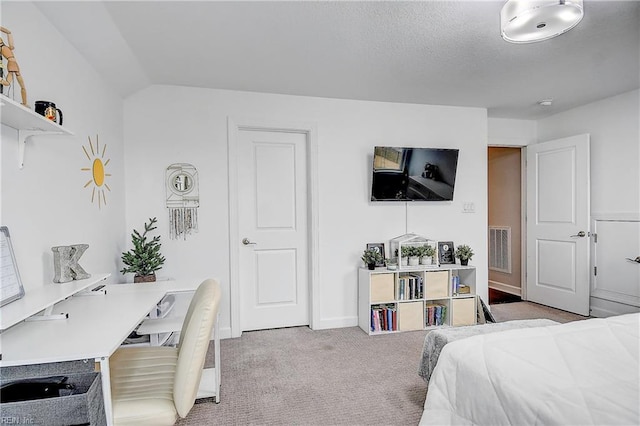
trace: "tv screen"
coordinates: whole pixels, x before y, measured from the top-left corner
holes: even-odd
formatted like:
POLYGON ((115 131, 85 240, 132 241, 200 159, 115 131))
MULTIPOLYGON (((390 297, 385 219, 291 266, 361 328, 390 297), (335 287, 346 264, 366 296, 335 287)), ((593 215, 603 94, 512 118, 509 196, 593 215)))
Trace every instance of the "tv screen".
POLYGON ((375 147, 374 153, 371 201, 452 201, 453 197, 459 149, 415 148, 383 147, 375 147))

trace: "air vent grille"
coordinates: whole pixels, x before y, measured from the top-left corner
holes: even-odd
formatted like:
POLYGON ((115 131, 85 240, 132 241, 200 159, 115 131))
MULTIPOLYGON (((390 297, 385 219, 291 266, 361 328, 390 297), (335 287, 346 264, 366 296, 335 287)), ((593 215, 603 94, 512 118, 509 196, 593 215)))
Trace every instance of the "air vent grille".
POLYGON ((492 270, 505 273, 511 273, 511 227, 505 227, 491 226, 489 229, 489 269, 492 270))

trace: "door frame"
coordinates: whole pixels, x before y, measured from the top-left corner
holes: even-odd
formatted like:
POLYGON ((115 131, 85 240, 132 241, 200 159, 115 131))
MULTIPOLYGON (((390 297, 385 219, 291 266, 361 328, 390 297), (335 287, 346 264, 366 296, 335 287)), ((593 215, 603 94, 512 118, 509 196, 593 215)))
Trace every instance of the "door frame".
POLYGON ((520 296, 523 301, 527 300, 526 293, 526 262, 527 250, 526 213, 527 204, 526 165, 526 145, 492 143, 488 143, 487 148, 512 148, 520 150, 521 168, 520 183, 521 201, 521 214, 520 218, 521 226, 521 233, 520 237, 521 243, 521 254, 520 258, 521 272, 520 276, 521 285, 520 296))
POLYGON ((228 145, 228 175, 229 185, 228 189, 229 205, 229 260, 231 337, 240 337, 242 333, 240 315, 241 305, 240 300, 239 277, 240 239, 238 217, 238 164, 237 145, 240 131, 267 131, 289 133, 298 133, 306 136, 307 150, 307 185, 308 247, 309 327, 314 330, 319 323, 320 301, 318 283, 319 279, 318 258, 319 253, 318 182, 318 149, 317 124, 310 122, 303 122, 248 118, 228 117, 227 121, 228 131, 227 139, 228 145))

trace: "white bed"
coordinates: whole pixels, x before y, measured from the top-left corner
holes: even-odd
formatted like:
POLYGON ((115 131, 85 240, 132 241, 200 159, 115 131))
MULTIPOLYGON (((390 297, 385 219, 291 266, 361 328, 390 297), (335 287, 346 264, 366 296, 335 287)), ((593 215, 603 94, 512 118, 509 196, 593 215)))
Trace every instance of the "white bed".
POLYGON ((592 319, 553 326, 514 330, 475 336, 449 343, 442 350, 430 380, 421 425, 463 424, 492 425, 640 425, 640 314, 630 314, 604 319, 592 319))

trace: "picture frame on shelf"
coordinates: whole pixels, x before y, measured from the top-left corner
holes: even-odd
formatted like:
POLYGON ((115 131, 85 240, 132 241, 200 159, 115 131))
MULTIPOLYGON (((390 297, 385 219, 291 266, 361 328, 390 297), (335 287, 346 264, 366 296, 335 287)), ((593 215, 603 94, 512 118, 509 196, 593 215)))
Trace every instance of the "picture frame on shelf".
POLYGON ((378 251, 382 257, 382 261, 376 263, 376 267, 383 266, 384 266, 384 259, 386 258, 385 254, 385 250, 384 243, 369 243, 365 246, 367 250, 372 249, 378 251))
POLYGON ((438 260, 440 264, 455 264, 455 259, 454 255, 455 247, 453 241, 438 241, 438 260))

